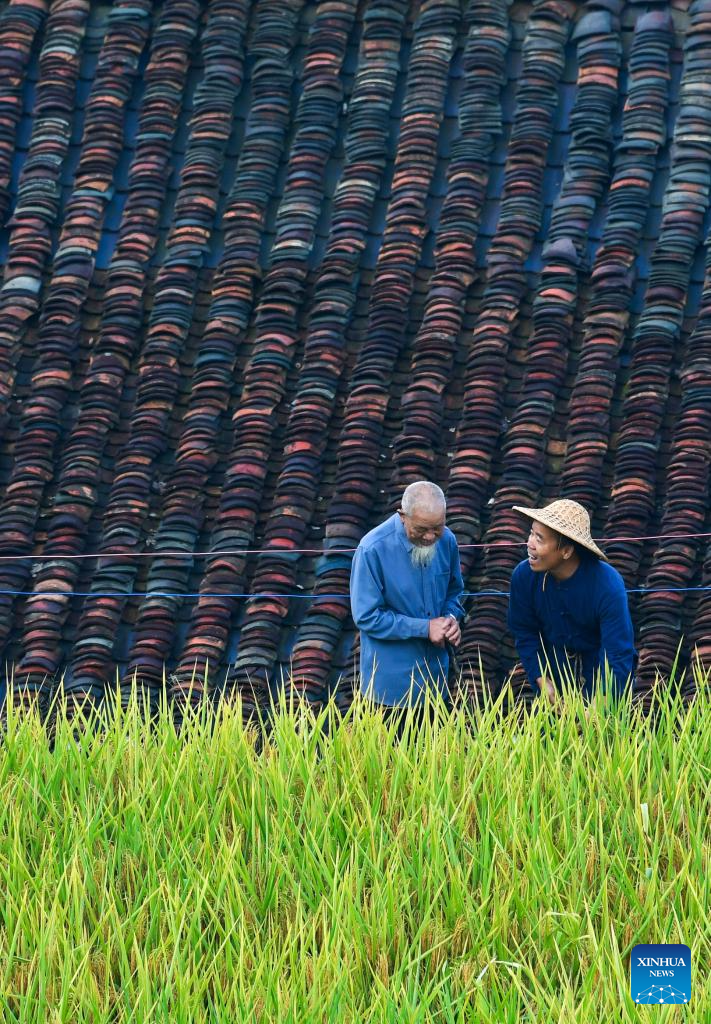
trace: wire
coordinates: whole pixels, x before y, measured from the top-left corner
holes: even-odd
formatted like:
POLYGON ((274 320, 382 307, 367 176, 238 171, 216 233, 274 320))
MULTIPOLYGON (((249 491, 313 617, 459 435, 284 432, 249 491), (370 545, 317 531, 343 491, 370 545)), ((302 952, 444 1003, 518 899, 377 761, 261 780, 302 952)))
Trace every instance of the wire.
MULTIPOLYGON (((187 598, 203 598, 288 599, 336 599, 345 600, 349 598, 349 594, 318 594, 313 592, 299 593, 288 593, 266 592, 248 593, 244 592, 204 593, 197 592, 179 593, 156 591, 97 592, 90 591, 85 592, 57 590, 47 591, 37 591, 2 589, 0 595, 56 598, 71 597, 120 598, 144 597, 187 598)), ((629 593, 669 593, 702 592, 711 591, 711 586, 688 587, 632 588, 625 591, 629 593)), ((465 598, 487 596, 509 596, 511 592, 500 590, 483 590, 472 592, 463 592, 460 597, 465 598)))
MULTIPOLYGON (((187 551, 181 550, 128 552, 99 552, 68 554, 20 554, 0 555, 0 562, 32 561, 37 562, 67 561, 93 559, 167 558, 175 557, 195 559, 253 555, 284 556, 313 554, 327 557, 356 552, 356 547, 333 548, 329 549, 317 548, 288 548, 275 547, 254 549, 244 548, 213 551, 187 551)), ((619 536, 607 538, 600 542, 607 544, 653 540, 673 540, 711 537, 711 532, 686 533, 633 536, 619 536)), ((500 547, 525 547, 526 541, 496 541, 488 542, 457 544, 460 550, 493 548, 500 547)))

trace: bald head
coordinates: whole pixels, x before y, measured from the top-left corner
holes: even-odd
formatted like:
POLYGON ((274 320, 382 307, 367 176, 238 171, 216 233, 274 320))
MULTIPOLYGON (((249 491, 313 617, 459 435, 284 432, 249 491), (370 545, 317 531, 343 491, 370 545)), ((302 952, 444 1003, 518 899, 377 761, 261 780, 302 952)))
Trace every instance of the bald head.
POLYGON ((445 495, 439 486, 431 482, 422 480, 414 482, 407 486, 403 494, 401 502, 401 509, 407 515, 411 515, 416 512, 421 512, 427 514, 444 514, 446 507, 445 495))

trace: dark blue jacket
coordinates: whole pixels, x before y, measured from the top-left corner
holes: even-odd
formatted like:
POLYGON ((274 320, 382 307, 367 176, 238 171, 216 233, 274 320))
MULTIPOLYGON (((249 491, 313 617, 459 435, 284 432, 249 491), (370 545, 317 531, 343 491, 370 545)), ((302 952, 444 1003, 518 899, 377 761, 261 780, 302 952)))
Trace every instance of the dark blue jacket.
POLYGON ((564 665, 573 663, 579 654, 584 694, 591 695, 596 674, 599 670, 605 686, 605 659, 613 675, 614 693, 619 696, 633 673, 636 661, 633 630, 624 582, 620 574, 611 565, 593 556, 581 558, 580 568, 567 580, 558 583, 550 573, 534 572, 526 559, 519 564, 512 574, 508 620, 518 654, 533 688, 538 692, 536 679, 543 674, 550 675, 560 689, 564 665), (551 672, 544 672, 546 659, 546 655, 551 672))

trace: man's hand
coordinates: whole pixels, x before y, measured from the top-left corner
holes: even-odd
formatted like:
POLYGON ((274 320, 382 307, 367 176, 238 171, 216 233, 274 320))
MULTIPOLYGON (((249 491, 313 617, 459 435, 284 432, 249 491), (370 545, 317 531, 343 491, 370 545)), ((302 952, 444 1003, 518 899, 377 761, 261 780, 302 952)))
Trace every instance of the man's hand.
POLYGON ((446 635, 446 639, 451 643, 454 648, 458 647, 461 641, 461 629, 457 620, 451 616, 447 616, 448 627, 446 635))
POLYGON ((452 642, 450 633, 453 625, 457 625, 450 617, 439 617, 430 620, 429 624, 428 639, 435 645, 443 648, 445 643, 446 638, 452 642))
POLYGON ((550 704, 555 706, 558 698, 556 689, 553 681, 543 676, 537 678, 537 685, 550 704))

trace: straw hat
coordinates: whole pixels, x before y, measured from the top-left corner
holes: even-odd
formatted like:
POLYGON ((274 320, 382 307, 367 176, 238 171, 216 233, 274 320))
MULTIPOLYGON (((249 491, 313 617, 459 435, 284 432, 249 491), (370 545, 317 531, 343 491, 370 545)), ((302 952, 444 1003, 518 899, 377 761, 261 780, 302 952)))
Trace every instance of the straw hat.
POLYGON ((553 502, 544 508, 527 508, 513 505, 514 509, 556 531, 563 536, 581 545, 603 560, 607 561, 606 557, 592 539, 590 531, 590 520, 588 512, 580 503, 567 499, 560 499, 553 502))

